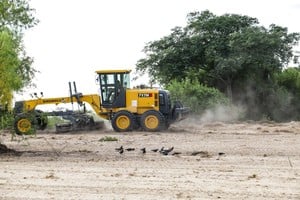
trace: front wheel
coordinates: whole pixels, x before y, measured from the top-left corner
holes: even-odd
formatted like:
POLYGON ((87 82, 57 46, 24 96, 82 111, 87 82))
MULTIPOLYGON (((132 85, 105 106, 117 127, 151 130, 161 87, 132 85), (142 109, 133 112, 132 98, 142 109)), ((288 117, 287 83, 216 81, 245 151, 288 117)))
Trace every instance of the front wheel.
POLYGON ((34 125, 34 118, 29 114, 20 114, 15 117, 14 126, 14 127, 16 134, 21 135, 27 135, 34 134, 36 131, 36 129, 34 125))
POLYGON ((132 131, 135 125, 135 116, 131 113, 127 111, 122 110, 122 111, 117 112, 112 118, 112 126, 115 131, 119 132, 123 132, 132 131))
POLYGON ((140 123, 142 128, 146 131, 152 131, 150 132, 160 131, 164 130, 166 125, 164 116, 158 111, 154 110, 149 110, 142 114, 140 123))

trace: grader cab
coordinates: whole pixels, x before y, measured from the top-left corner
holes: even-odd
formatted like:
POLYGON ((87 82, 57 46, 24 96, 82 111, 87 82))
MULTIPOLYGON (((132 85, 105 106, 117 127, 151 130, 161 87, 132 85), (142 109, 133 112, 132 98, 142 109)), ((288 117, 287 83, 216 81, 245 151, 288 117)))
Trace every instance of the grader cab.
POLYGON ((130 70, 96 70, 97 77, 100 87, 100 94, 91 94, 85 95, 77 92, 75 82, 73 90, 69 82, 70 92, 70 96, 64 97, 49 98, 37 97, 34 99, 16 102, 15 107, 15 121, 14 126, 17 134, 29 134, 33 133, 37 130, 47 128, 48 116, 54 115, 63 117, 66 119, 71 119, 69 124, 58 124, 57 127, 64 131, 73 130, 71 131, 82 130, 85 128, 92 129, 97 126, 94 120, 85 113, 85 103, 88 103, 97 115, 102 118, 110 121, 114 130, 120 132, 126 132, 141 129, 145 131, 161 131, 167 129, 171 123, 181 119, 188 113, 188 109, 182 106, 180 102, 176 101, 171 104, 171 98, 169 92, 165 90, 155 89, 130 89, 130 70), (72 103, 76 101, 79 105, 84 107, 83 112, 44 112, 35 109, 38 105, 68 103, 72 103))

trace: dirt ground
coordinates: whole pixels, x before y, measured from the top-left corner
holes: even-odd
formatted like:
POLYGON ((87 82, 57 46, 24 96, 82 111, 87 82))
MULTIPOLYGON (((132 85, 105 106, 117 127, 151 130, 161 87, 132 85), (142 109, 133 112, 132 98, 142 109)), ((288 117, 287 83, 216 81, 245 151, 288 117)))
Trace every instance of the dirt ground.
POLYGON ((18 137, 11 141, 11 135, 7 133, 0 137, 2 143, 14 151, 0 154, 0 199, 77 199, 211 199, 300 199, 300 122, 279 123, 263 122, 223 123, 219 122, 202 124, 188 119, 173 126, 167 131, 159 133, 136 132, 128 133, 116 133, 109 129, 99 131, 61 134, 56 134, 50 131, 40 132, 34 137, 27 137, 25 141, 18 137), (175 148, 167 155, 150 150, 163 149, 175 148), (118 141, 101 141, 108 137, 114 138, 118 141), (120 153, 114 149, 124 146, 124 152, 120 153), (146 148, 146 153, 141 152, 141 148, 146 148), (128 152, 126 148, 135 148, 128 152))

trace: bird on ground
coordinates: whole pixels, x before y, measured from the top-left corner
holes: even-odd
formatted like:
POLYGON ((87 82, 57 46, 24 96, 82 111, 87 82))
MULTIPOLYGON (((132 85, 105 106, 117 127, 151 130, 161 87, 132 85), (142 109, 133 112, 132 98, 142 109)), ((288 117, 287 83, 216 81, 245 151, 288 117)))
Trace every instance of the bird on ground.
POLYGON ((160 149, 153 149, 150 151, 155 152, 156 152, 160 149))
POLYGON ((172 155, 177 155, 181 154, 181 152, 173 152, 172 155))
POLYGON ((134 151, 136 149, 134 148, 126 148, 127 151, 134 151))
POLYGON ((159 151, 160 153, 164 151, 164 147, 162 147, 159 151))
POLYGON ((115 150, 119 152, 121 154, 123 154, 124 150, 123 146, 122 146, 118 148, 115 148, 115 150))
POLYGON ((164 151, 170 152, 174 150, 174 147, 171 147, 171 148, 164 151))
POLYGON ((172 147, 168 149, 163 149, 163 150, 159 152, 164 155, 168 155, 172 150, 173 152, 174 147, 172 147))
POLYGON ((139 149, 143 152, 141 153, 145 154, 146 152, 146 148, 139 149))
POLYGON ((120 151, 123 150, 123 146, 118 147, 120 148, 115 148, 116 151, 120 151))
POLYGON ((220 160, 220 157, 226 154, 224 152, 220 152, 219 151, 218 156, 216 160, 220 160))

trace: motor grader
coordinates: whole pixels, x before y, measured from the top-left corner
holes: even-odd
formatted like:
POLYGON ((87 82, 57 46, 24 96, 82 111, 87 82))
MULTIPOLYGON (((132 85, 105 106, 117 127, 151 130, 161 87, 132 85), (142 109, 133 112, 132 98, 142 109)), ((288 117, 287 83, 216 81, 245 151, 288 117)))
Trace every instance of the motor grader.
POLYGON ((69 81, 70 96, 50 98, 38 97, 36 94, 34 99, 16 102, 14 110, 15 116, 14 126, 17 134, 31 134, 38 130, 42 130, 47 127, 49 115, 61 116, 68 119, 74 119, 68 124, 61 124, 56 126, 62 130, 80 130, 87 127, 91 129, 96 125, 93 118, 85 114, 85 103, 88 103, 98 116, 111 122, 113 129, 118 132, 124 132, 141 129, 145 131, 161 131, 167 129, 171 123, 181 119, 188 113, 188 109, 182 106, 179 101, 171 102, 170 94, 167 90, 153 89, 130 88, 130 70, 98 70, 96 73, 96 79, 100 86, 100 94, 92 94, 84 95, 77 91, 75 81, 73 90, 69 81), (43 112, 35 108, 39 105, 69 103, 77 102, 78 105, 84 107, 83 113, 73 112, 43 112))

